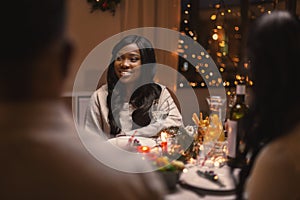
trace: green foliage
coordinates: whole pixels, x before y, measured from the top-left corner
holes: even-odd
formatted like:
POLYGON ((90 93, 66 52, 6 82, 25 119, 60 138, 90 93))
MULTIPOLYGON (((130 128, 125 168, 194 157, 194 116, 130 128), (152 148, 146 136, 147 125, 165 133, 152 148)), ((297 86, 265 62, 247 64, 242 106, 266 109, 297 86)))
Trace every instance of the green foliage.
POLYGON ((94 12, 96 10, 107 11, 107 10, 111 12, 114 16, 117 4, 119 4, 121 0, 87 0, 88 3, 91 4, 91 11, 89 12, 94 12))

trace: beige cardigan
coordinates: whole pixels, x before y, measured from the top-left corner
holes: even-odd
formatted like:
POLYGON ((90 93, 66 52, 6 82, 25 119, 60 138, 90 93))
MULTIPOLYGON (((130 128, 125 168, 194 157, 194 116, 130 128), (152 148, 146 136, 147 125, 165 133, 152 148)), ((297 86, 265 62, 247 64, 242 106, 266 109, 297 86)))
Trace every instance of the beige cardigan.
MULTIPOLYGON (((110 126, 108 122, 108 109, 107 105, 106 100, 108 93, 107 89, 107 85, 105 84, 97 90, 92 94, 91 99, 86 112, 84 123, 84 129, 90 132, 95 132, 99 134, 103 132, 109 137, 110 130, 110 126)), ((158 102, 165 102, 166 99, 169 103, 170 112, 168 116, 163 123, 155 122, 151 122, 148 126, 136 129, 137 130, 123 130, 121 131, 127 135, 132 135, 136 131, 137 131, 136 135, 147 137, 155 136, 159 130, 172 126, 182 126, 183 124, 181 115, 168 90, 165 86, 158 84, 162 87, 162 91, 158 102)), ((131 123, 132 121, 130 115, 128 111, 128 116, 123 116, 127 119, 127 123, 131 123)), ((129 125, 125 124, 123 125, 129 125)))

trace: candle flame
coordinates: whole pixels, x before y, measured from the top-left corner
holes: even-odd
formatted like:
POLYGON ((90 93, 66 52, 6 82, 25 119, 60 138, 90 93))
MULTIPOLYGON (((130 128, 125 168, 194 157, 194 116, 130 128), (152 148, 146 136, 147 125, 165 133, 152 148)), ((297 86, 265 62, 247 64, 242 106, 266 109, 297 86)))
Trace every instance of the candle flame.
POLYGON ((162 132, 161 135, 161 140, 162 142, 166 142, 167 140, 167 133, 166 132, 162 132))

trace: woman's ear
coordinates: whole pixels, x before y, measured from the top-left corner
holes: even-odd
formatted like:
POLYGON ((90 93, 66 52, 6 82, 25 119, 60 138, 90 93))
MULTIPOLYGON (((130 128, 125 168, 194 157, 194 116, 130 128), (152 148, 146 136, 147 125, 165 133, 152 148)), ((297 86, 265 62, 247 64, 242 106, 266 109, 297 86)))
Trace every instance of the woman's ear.
POLYGON ((62 54, 61 55, 61 69, 62 77, 65 78, 67 77, 69 71, 70 63, 71 59, 73 55, 74 47, 71 41, 70 40, 66 40, 63 44, 62 54))

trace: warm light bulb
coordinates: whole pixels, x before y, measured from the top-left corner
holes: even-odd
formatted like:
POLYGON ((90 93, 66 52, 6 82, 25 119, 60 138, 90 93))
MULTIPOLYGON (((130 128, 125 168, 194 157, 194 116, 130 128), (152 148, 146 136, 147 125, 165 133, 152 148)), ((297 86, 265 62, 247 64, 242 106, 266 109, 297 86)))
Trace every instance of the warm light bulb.
POLYGON ((213 41, 214 40, 218 40, 218 34, 216 33, 215 32, 212 36, 213 41))
POLYGON ((190 82, 190 86, 194 87, 198 85, 197 84, 196 82, 190 82))
POLYGON ((216 16, 217 17, 214 13, 213 15, 211 15, 210 19, 212 20, 216 20, 216 16))
POLYGON ((225 41, 224 40, 220 42, 219 45, 221 47, 225 47, 225 41))

